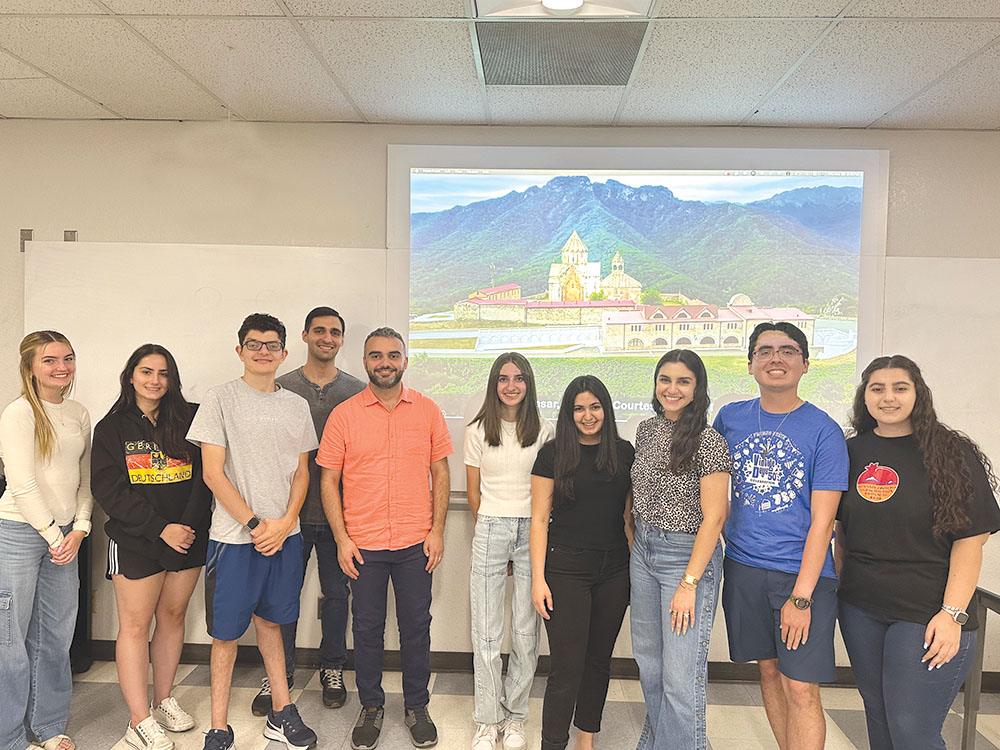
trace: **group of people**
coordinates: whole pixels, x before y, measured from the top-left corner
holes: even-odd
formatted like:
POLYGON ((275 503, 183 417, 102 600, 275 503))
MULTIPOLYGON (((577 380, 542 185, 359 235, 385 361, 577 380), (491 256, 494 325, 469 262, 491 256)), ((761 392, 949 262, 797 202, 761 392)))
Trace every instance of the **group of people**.
MULTIPOLYGON (((532 365, 519 353, 502 354, 492 365, 482 406, 465 431, 464 460, 475 528, 470 556, 471 631, 475 677, 473 750, 526 749, 525 722, 543 622, 551 654, 540 727, 542 750, 566 749, 576 725, 575 750, 593 750, 608 690, 612 653, 627 609, 647 714, 636 750, 706 749, 707 650, 720 591, 733 661, 758 663, 765 712, 781 750, 822 749, 826 733, 818 684, 835 679, 833 633, 838 619, 865 708, 872 750, 941 750, 943 720, 968 670, 978 624, 969 610, 987 537, 1000 528, 993 467, 973 441, 939 422, 919 367, 905 356, 880 357, 865 368, 853 402, 850 439, 828 415, 799 396, 799 382, 809 368, 808 340, 793 323, 761 323, 749 339, 748 367, 761 396, 721 407, 711 427, 704 362, 692 350, 670 350, 653 368, 653 416, 639 424, 634 446, 619 436, 611 396, 599 378, 583 374, 566 386, 555 425, 540 417, 532 365), (504 675, 502 656, 508 576, 512 578, 509 657, 504 675)), ((236 744, 227 713, 238 640, 253 621, 266 675, 250 709, 265 719, 262 733, 294 750, 318 744, 291 701, 300 592, 306 564, 315 548, 322 592, 320 678, 325 706, 344 706, 348 606, 353 616, 354 664, 360 712, 350 738, 355 750, 376 748, 384 719, 382 676, 388 581, 392 580, 398 622, 405 726, 415 747, 431 747, 439 737, 429 712, 431 575, 443 558, 452 443, 439 406, 401 382, 407 366, 405 342, 393 328, 377 328, 363 342, 367 385, 336 367, 346 325, 337 310, 323 306, 309 312, 302 331, 308 358, 300 368, 275 377, 287 355, 285 326, 268 314, 250 314, 237 332, 243 376, 209 390, 199 406, 184 400, 176 361, 156 343, 139 346, 120 373, 120 396, 92 433, 86 409, 68 397, 77 365, 70 341, 53 330, 26 335, 20 350, 21 395, 0 414, 0 449, 8 480, 0 509, 0 750, 76 748, 65 733, 72 686, 68 654, 77 608, 77 552, 89 529, 94 499, 107 514, 108 564, 120 618, 115 663, 130 716, 123 741, 136 750, 172 750, 168 732, 188 731, 196 723, 171 694, 182 649, 186 608, 204 567, 206 621, 211 640, 211 719, 204 750, 227 750, 236 744)))

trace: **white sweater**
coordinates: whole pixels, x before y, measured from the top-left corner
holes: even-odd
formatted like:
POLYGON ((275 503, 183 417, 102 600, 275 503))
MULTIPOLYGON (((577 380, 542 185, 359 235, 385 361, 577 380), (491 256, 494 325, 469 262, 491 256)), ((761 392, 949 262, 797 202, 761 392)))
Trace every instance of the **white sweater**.
POLYGON ((538 437, 534 444, 528 447, 522 447, 517 440, 515 423, 501 421, 501 445, 493 447, 487 444, 481 422, 468 426, 465 435, 465 453, 464 462, 467 466, 478 467, 480 471, 481 504, 478 513, 489 516, 526 518, 531 516, 531 496, 530 477, 535 458, 541 446, 554 437, 555 430, 551 423, 542 419, 538 437))
POLYGON ((91 426, 88 411, 78 402, 67 399, 60 404, 42 402, 56 435, 53 454, 47 461, 42 459, 34 439, 34 416, 27 400, 22 396, 8 405, 0 415, 0 452, 5 468, 7 488, 0 500, 0 518, 28 523, 38 531, 51 548, 58 547, 64 537, 59 527, 72 523, 74 529, 90 534, 93 500, 90 489, 91 426))

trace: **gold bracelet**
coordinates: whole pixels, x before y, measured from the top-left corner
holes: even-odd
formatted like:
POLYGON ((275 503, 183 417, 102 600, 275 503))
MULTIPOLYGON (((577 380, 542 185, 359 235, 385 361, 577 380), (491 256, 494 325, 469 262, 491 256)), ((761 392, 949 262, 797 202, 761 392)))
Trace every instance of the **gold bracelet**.
POLYGON ((699 581, 699 579, 685 572, 682 579, 682 584, 683 584, 691 588, 696 588, 699 581))

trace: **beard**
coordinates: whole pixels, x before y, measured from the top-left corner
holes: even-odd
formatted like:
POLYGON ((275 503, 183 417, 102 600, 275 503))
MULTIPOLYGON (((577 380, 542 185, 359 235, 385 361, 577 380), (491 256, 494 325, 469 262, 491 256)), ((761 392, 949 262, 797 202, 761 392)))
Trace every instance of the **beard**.
POLYGON ((401 382, 404 373, 403 369, 395 370, 389 379, 385 379, 385 376, 378 376, 375 371, 366 370, 370 381, 374 386, 387 390, 393 388, 401 382))

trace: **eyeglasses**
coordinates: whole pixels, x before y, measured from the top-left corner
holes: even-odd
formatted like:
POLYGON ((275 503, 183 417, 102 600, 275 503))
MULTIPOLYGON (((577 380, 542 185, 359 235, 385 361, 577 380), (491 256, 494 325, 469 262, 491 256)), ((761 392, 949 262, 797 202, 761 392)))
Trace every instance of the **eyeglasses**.
POLYGON ((283 342, 279 341, 273 341, 263 342, 252 339, 247 339, 243 344, 244 347, 251 351, 259 351, 262 347, 266 347, 267 350, 271 352, 279 352, 283 350, 283 342))
POLYGON ((765 360, 772 359, 776 354, 782 359, 791 359, 802 354, 801 350, 792 346, 781 346, 776 349, 773 347, 765 346, 757 349, 752 353, 755 359, 765 360))

